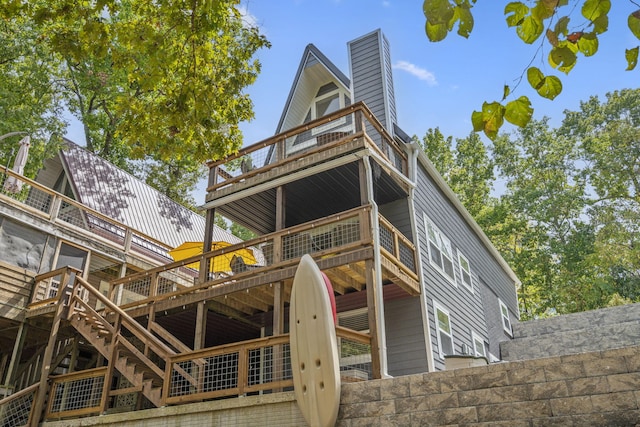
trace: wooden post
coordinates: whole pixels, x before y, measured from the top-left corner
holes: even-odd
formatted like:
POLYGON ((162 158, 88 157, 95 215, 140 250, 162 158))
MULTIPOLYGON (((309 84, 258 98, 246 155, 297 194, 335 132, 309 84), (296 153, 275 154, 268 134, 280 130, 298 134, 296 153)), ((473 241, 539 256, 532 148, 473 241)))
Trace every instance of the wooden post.
MULTIPOLYGON (((116 317, 113 325, 115 333, 113 334, 110 351, 111 350, 103 385, 100 406, 100 411, 103 415, 107 411, 109 402, 109 393, 111 388, 111 384, 115 368, 116 361, 118 353, 118 340, 120 336, 122 319, 119 313, 116 313, 116 317)), ((141 400, 139 396, 137 400, 141 400)))
POLYGON ((49 339, 43 358, 43 364, 38 391, 32 407, 33 417, 30 417, 30 423, 32 427, 36 427, 39 423, 43 409, 45 399, 48 394, 47 386, 48 382, 48 378, 51 370, 51 363, 54 349, 61 321, 63 319, 65 310, 67 307, 68 295, 64 292, 59 292, 59 298, 57 302, 55 314, 53 320, 51 332, 49 339))
POLYGON ((368 314, 368 320, 371 339, 371 353, 372 373, 373 379, 378 379, 382 377, 381 368, 381 356, 380 339, 379 335, 380 331, 380 320, 377 315, 378 312, 379 300, 382 296, 378 296, 376 291, 374 265, 373 260, 365 260, 366 291, 368 314))
MULTIPOLYGON (((212 209, 207 210, 206 214, 205 233, 203 241, 203 252, 205 253, 211 251, 213 238, 213 234, 215 229, 215 208, 210 208, 212 209)), ((199 280, 201 283, 208 280, 208 273, 210 270, 210 266, 211 260, 210 258, 200 263, 199 276, 199 280)))
POLYGON ((8 386, 15 380, 15 376, 18 370, 19 360, 21 356, 24 345, 25 339, 27 334, 28 324, 23 321, 20 325, 17 333, 16 340, 14 344, 12 355, 10 360, 9 365, 5 379, 4 384, 8 386))
POLYGON ((206 336, 207 320, 208 310, 206 305, 206 301, 201 301, 197 303, 196 325, 195 325, 193 350, 197 350, 201 349, 205 347, 206 340, 206 336))

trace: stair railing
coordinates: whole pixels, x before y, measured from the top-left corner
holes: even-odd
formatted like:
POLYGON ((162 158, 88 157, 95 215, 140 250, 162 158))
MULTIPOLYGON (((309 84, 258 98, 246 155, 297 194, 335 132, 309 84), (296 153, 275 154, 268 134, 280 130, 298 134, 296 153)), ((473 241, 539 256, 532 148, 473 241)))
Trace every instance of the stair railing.
POLYGON ((2 426, 13 427, 30 425, 33 414, 31 409, 39 388, 40 383, 36 383, 1 400, 0 401, 0 423, 2 426))

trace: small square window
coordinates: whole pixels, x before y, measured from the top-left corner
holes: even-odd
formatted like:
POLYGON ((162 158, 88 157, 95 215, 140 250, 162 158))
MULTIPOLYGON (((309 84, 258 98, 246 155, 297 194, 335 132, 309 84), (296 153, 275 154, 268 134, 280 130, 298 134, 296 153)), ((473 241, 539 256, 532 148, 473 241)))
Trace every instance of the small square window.
POLYGON ((473 344, 474 355, 477 357, 486 357, 486 352, 484 344, 484 340, 478 335, 474 332, 472 332, 472 336, 473 344))

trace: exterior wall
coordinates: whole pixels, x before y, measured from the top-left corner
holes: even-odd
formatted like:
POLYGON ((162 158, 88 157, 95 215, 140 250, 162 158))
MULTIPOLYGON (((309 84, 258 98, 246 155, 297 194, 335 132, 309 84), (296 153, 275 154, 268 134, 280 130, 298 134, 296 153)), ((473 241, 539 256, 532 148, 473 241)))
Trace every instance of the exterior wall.
POLYGON ((24 317, 24 310, 29 302, 32 290, 35 273, 31 271, 0 261, 0 317, 13 320, 21 321, 24 317))
POLYGON ((420 252, 424 288, 427 301, 431 340, 433 346, 435 370, 444 370, 444 362, 439 353, 435 318, 433 305, 435 301, 449 311, 452 328, 455 354, 462 354, 462 344, 472 347, 472 331, 483 338, 497 354, 497 342, 511 338, 501 330, 492 330, 492 335, 489 334, 488 323, 501 322, 498 301, 498 297, 508 306, 512 324, 517 318, 517 299, 514 284, 456 208, 439 188, 421 163, 417 164, 417 185, 414 194, 415 218, 417 233, 416 244, 420 252), (452 283, 430 263, 428 244, 426 235, 425 214, 451 242, 456 285, 452 283), (457 253, 458 249, 468 259, 471 269, 473 292, 460 283, 460 270, 457 253), (482 291, 484 282, 491 292, 482 291), (487 322, 486 317, 490 317, 492 322, 487 322), (497 312, 491 308, 498 307, 497 312))
POLYGON ((383 205, 378 206, 379 213, 392 223, 395 228, 399 230, 402 234, 410 240, 413 240, 413 235, 408 203, 406 199, 399 200, 383 205))
POLYGON ((410 297, 385 302, 385 314, 386 334, 388 374, 394 377, 428 371, 427 360, 427 354, 424 331, 422 326, 421 301, 420 297, 410 297))
POLYGON ((480 289, 483 302, 484 315, 486 323, 489 342, 489 350, 490 354, 500 359, 503 357, 500 347, 501 343, 505 341, 505 335, 497 296, 484 280, 480 279, 479 280, 480 289))
POLYGON ((348 43, 349 58, 353 95, 353 102, 364 101, 368 107, 387 130, 392 133, 392 126, 396 121, 396 111, 391 69, 390 51, 388 42, 379 29, 362 37, 348 43))

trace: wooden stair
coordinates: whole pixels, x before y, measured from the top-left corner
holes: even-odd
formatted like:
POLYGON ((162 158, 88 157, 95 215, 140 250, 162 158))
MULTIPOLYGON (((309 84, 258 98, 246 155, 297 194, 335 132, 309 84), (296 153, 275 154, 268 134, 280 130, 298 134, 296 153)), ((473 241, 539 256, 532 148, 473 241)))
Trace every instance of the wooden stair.
POLYGON ((111 324, 98 313, 85 307, 85 310, 74 310, 69 319, 71 325, 108 360, 113 359, 114 367, 130 382, 152 403, 157 407, 162 406, 162 392, 164 372, 154 363, 121 334, 117 332, 111 324))

